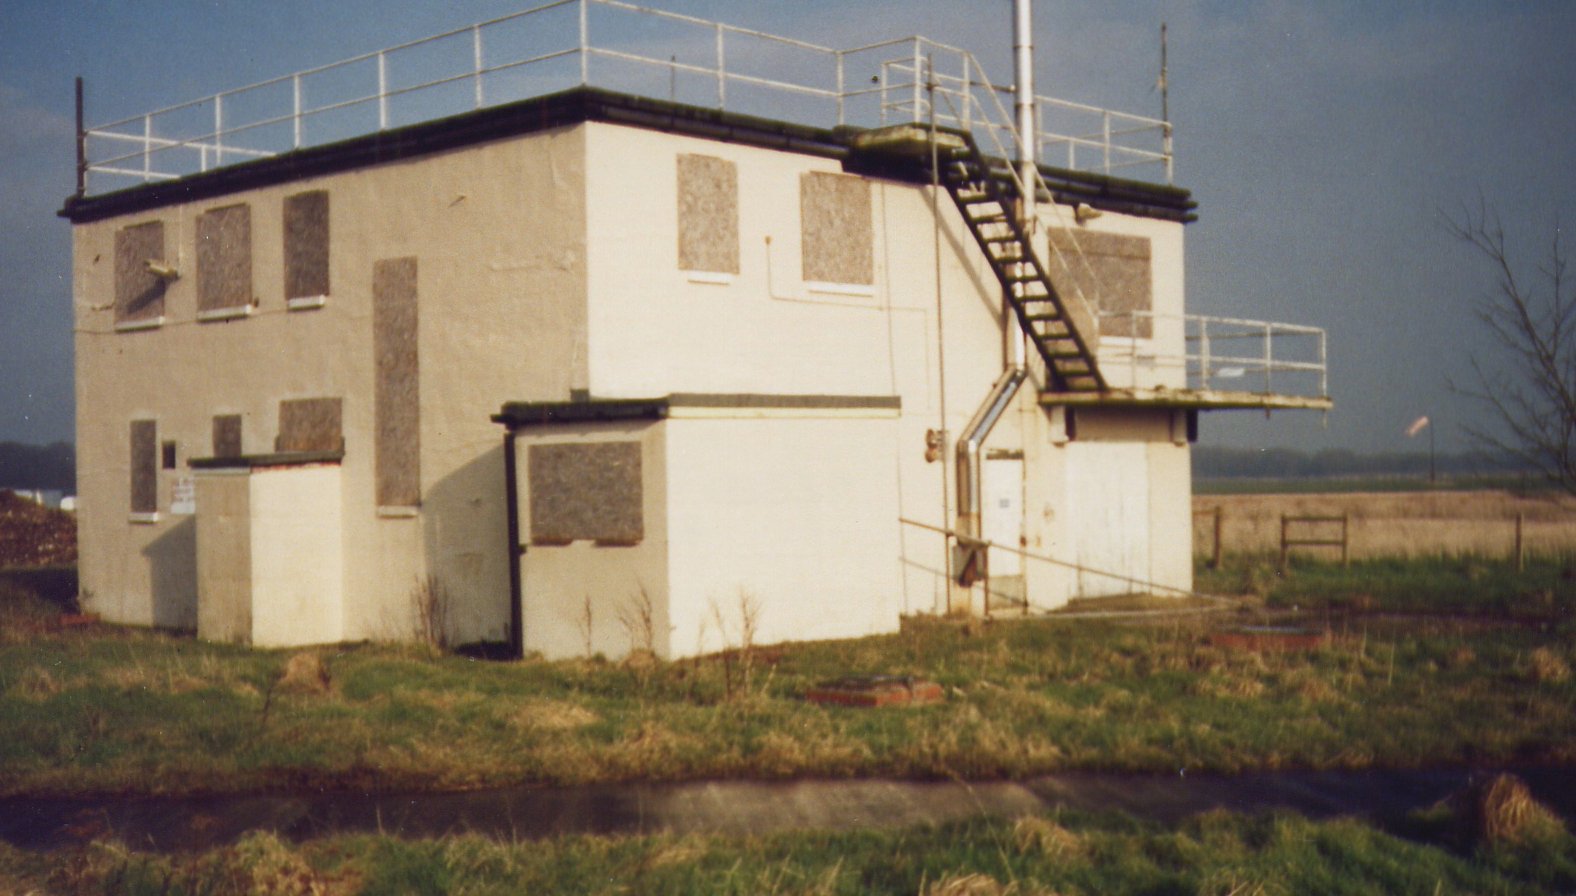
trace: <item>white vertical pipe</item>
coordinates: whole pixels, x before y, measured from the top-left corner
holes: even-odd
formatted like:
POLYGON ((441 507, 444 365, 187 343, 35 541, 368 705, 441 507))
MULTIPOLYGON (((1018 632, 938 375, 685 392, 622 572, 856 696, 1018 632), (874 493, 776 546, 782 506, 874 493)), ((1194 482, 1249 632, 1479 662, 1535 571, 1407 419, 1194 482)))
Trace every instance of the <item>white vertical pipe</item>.
POLYGON ((480 109, 484 104, 484 97, 482 81, 483 55, 481 31, 479 25, 472 25, 474 88, 474 94, 475 108, 480 109))
POLYGON ((377 56, 378 92, 379 110, 379 131, 386 130, 388 121, 387 108, 387 78, 385 53, 380 50, 377 56))
POLYGON ((587 86, 589 82, 589 39, 588 0, 582 0, 579 4, 579 30, 580 82, 581 86, 587 86))
POLYGON ((216 94, 214 98, 214 110, 215 124, 213 145, 215 154, 215 167, 223 166, 222 155, 223 123, 222 106, 222 94, 216 94))
MULTIPOLYGON (((1019 178, 1021 189, 1019 215, 1026 232, 1035 213, 1037 172, 1035 147, 1037 139, 1033 69, 1032 0, 1014 0, 1014 74, 1017 152, 1019 157, 1019 178)), ((1004 303, 1003 314, 1005 353, 1008 365, 1014 368, 1024 368, 1027 359, 1026 334, 1022 330, 1012 308, 1004 303)))

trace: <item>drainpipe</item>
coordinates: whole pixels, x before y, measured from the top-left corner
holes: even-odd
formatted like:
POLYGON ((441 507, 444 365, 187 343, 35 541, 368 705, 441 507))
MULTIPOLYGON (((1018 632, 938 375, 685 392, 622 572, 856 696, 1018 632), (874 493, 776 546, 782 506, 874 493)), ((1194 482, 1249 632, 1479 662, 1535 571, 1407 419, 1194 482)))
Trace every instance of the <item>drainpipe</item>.
POLYGON ((511 655, 517 659, 524 659, 523 637, 523 593, 522 558, 524 547, 520 539, 517 460, 516 462, 516 431, 510 424, 504 437, 505 492, 506 504, 510 600, 509 644, 511 655))
MULTIPOLYGON (((964 538, 979 538, 982 533, 982 445, 1002 415, 1007 409, 1027 376, 1026 361, 1027 354, 1026 337, 1005 294, 1002 307, 1004 370, 956 443, 958 514, 955 530, 964 538)), ((1014 0, 1015 103, 1020 179, 1025 188, 1016 211, 1025 223, 1033 219, 1036 140, 1032 67, 1032 0, 1014 0)), ((988 574, 985 551, 960 542, 960 557, 953 570, 958 585, 969 587, 988 574)))

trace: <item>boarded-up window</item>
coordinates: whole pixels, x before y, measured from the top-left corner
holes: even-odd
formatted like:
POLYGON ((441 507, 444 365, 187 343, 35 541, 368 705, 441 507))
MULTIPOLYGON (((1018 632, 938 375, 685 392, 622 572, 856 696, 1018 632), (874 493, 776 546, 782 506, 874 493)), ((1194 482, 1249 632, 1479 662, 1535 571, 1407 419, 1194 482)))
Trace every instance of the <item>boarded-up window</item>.
POLYGON ((248 205, 240 204, 210 210, 199 216, 196 226, 197 250, 198 314, 242 310, 251 306, 253 297, 250 211, 248 205))
POLYGON ((1147 313, 1153 309, 1150 241, 1146 238, 1104 233, 1062 230, 1050 230, 1050 239, 1070 271, 1052 258, 1048 265, 1053 281, 1062 292, 1071 292, 1073 283, 1082 291, 1083 296, 1101 312, 1100 334, 1106 336, 1151 338, 1153 320, 1147 313))
POLYGON ((637 441, 602 443, 568 443, 531 445, 528 452, 531 530, 532 541, 539 544, 565 544, 577 540, 591 540, 606 544, 637 544, 643 537, 641 446, 637 441))
POLYGON ((868 183, 861 177, 822 172, 809 172, 801 176, 802 275, 808 281, 865 285, 873 284, 873 240, 871 201, 868 183))
POLYGON ((336 451, 343 450, 344 444, 342 433, 342 402, 339 397, 286 400, 279 404, 279 427, 274 449, 279 453, 336 451))
POLYGON ((157 467, 158 459, 157 426, 154 420, 135 420, 130 423, 130 513, 135 514, 154 514, 157 510, 157 467))
POLYGON ((287 299, 307 299, 329 295, 329 200, 327 191, 317 190, 287 196, 284 202, 283 224, 285 293, 287 299))
POLYGON ((214 416, 212 420, 212 453, 215 458, 232 458, 242 456, 242 416, 238 414, 214 416))
POLYGON ((375 379, 375 465, 377 505, 381 506, 416 506, 420 499, 420 479, 417 260, 411 257, 375 261, 373 272, 373 324, 375 379))
POLYGON ((161 221, 152 221, 120 229, 115 234, 115 321, 117 325, 156 321, 163 315, 166 281, 149 270, 147 262, 165 263, 164 227, 161 221))
POLYGON ((161 468, 167 470, 173 470, 177 468, 178 447, 176 441, 164 441, 161 447, 161 468))
POLYGON ((680 269, 737 274, 739 270, 738 203, 737 169, 733 162, 707 155, 681 154, 678 158, 678 248, 680 269))

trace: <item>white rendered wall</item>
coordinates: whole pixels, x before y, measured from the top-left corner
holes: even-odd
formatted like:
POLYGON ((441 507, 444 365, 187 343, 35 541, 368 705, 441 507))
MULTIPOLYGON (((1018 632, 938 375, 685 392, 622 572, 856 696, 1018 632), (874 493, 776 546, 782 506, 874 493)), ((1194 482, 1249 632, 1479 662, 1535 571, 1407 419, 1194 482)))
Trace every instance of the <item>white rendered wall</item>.
POLYGON ((252 576, 252 644, 263 648, 339 642, 343 640, 344 542, 339 465, 261 468, 250 475, 250 545, 252 576))
POLYGON ((523 649, 550 659, 599 654, 618 658, 647 645, 640 618, 648 604, 652 615, 651 646, 659 656, 670 656, 668 535, 666 504, 669 491, 664 468, 665 430, 656 422, 539 426, 520 431, 516 440, 517 474, 521 542, 529 546, 521 559, 523 649), (530 449, 532 445, 638 441, 641 446, 643 539, 636 545, 600 545, 580 540, 567 545, 531 544, 530 449))
POLYGON ((673 656, 685 656, 743 645, 746 616, 753 617, 754 644, 861 636, 897 630, 901 608, 898 557, 896 470, 890 455, 895 416, 862 414, 793 417, 741 414, 723 419, 672 418, 666 423, 671 636, 673 656))

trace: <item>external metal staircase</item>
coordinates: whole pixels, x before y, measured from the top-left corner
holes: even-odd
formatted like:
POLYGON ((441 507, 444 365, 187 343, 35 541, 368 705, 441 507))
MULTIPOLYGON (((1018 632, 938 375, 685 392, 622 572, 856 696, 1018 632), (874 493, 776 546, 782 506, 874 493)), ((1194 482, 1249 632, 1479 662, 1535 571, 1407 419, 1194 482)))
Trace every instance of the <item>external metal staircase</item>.
POLYGON ((1034 214, 1019 214, 1019 196, 1024 193, 1014 172, 1006 162, 988 160, 968 133, 952 130, 932 132, 911 125, 865 132, 856 139, 850 169, 874 172, 897 165, 929 173, 933 138, 937 180, 948 192, 989 263, 1019 324, 1045 363, 1049 392, 1100 393, 1108 389, 1098 367, 1094 346, 1096 317, 1082 296, 1064 294, 1053 281, 1032 240, 1024 219, 1035 220, 1034 214))
POLYGON ((966 134, 961 148, 952 148, 940 165, 940 182, 945 186, 978 244, 983 250, 1021 326, 1044 361, 1053 389, 1058 391, 1095 392, 1107 389, 1091 345, 1093 317, 1082 328, 1040 261, 1016 207, 1019 199, 1015 180, 998 173, 966 134))

